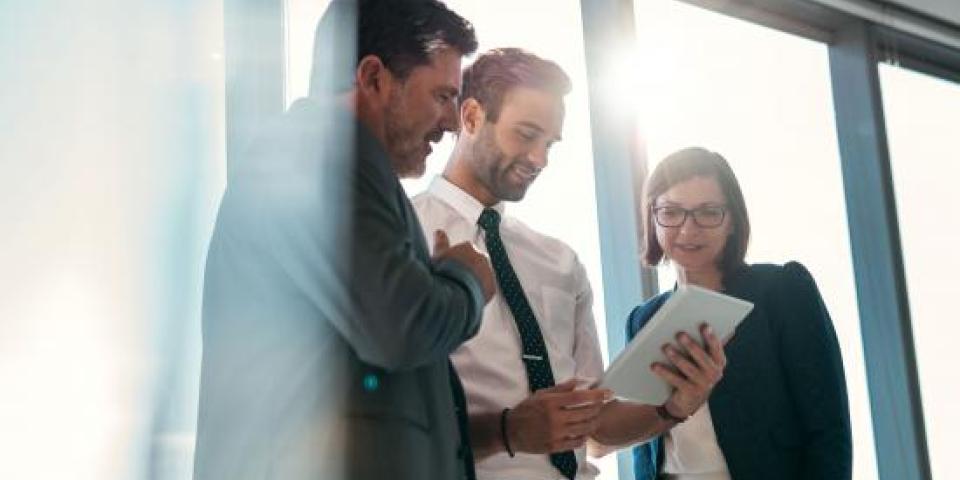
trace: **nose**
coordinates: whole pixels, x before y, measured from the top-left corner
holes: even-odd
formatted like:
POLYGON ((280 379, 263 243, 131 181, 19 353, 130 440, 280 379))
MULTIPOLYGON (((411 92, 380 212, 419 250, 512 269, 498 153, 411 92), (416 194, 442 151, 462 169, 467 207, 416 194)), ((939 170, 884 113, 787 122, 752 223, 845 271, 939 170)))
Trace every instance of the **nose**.
POLYGON ((528 161, 539 169, 542 169, 546 167, 548 162, 548 149, 546 145, 539 145, 536 147, 527 155, 528 161))
POLYGON ((446 103, 441 114, 439 126, 443 131, 457 132, 459 129, 459 114, 456 101, 452 101, 446 103))
POLYGON ((678 227, 680 235, 688 235, 699 232, 700 228, 696 223, 693 218, 692 212, 688 212, 685 217, 683 223, 678 227))

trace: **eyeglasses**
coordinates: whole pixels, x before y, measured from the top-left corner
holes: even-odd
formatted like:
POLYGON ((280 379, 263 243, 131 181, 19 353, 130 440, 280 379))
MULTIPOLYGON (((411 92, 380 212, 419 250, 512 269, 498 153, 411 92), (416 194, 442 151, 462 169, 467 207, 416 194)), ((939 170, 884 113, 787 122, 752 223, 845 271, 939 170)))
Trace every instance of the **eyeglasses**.
POLYGON ((694 223, 701 228, 714 228, 718 227, 722 224, 726 214, 726 207, 717 205, 701 206, 694 209, 686 209, 681 207, 669 206, 654 207, 652 210, 656 223, 663 227, 673 228, 682 226, 686 221, 688 216, 692 216, 694 223))

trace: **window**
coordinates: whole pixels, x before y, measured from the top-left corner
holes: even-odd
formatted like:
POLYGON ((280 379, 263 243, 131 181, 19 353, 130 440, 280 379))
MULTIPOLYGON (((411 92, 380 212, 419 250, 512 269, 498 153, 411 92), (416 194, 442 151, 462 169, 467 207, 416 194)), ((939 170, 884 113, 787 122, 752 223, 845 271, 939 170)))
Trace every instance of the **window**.
POLYGON ((953 358, 956 349, 955 340, 960 333, 954 301, 960 294, 955 272, 960 271, 960 256, 954 250, 960 243, 960 214, 957 210, 956 181, 960 176, 960 142, 957 137, 960 120, 960 85, 889 65, 880 65, 880 75, 909 301, 932 474, 937 479, 952 478, 960 469, 960 459, 955 454, 955 443, 952 438, 960 427, 960 415, 956 408, 960 395, 955 372, 947 359, 953 358))
POLYGON ((315 30, 319 20, 331 0, 285 0, 284 23, 285 47, 285 70, 284 74, 285 86, 284 90, 285 106, 289 107, 294 100, 308 96, 313 52, 315 30))
MULTIPOLYGON (((831 91, 827 46, 671 0, 635 1, 639 50, 633 74, 637 80, 632 96, 625 96, 625 102, 638 110, 650 168, 668 154, 687 146, 701 146, 719 152, 730 162, 742 186, 751 218, 752 238, 747 259, 750 263, 800 261, 813 273, 833 319, 841 344, 850 398, 854 443, 854 473, 856 479, 876 479, 877 475, 869 401, 865 373, 831 91)), ((659 268, 661 290, 671 288, 676 280, 671 268, 659 268)))
MULTIPOLYGON (((470 0, 449 0, 447 5, 473 23, 478 33, 479 45, 478 53, 497 47, 520 47, 558 63, 572 79, 572 92, 565 98, 566 110, 563 139, 552 147, 548 165, 522 201, 508 206, 508 211, 536 230, 561 239, 573 248, 586 268, 594 291, 595 316, 598 321, 598 333, 606 359, 605 327, 600 266, 600 254, 595 199, 585 63, 583 55, 579 2, 572 0, 566 1, 544 0, 518 2, 509 0, 477 2, 470 0), (550 22, 542 22, 535 30, 530 28, 531 22, 542 17, 546 8, 551 11, 550 22)), ((434 176, 442 172, 453 145, 453 137, 448 135, 427 161, 427 172, 421 179, 403 181, 407 192, 413 195, 425 189, 434 176)))

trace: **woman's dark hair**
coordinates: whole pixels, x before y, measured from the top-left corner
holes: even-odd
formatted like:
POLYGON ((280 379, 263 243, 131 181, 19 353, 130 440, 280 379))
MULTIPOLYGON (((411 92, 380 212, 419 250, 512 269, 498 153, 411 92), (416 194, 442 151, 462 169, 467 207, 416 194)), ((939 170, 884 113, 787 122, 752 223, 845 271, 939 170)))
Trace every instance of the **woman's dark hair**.
POLYGON ((723 274, 732 273, 743 266, 750 235, 750 224, 742 192, 734 173, 725 159, 717 153, 698 147, 691 147, 676 152, 668 156, 656 166, 646 183, 641 207, 644 229, 642 258, 647 265, 654 266, 660 263, 665 255, 657 239, 655 222, 652 210, 658 197, 674 186, 695 177, 708 177, 716 180, 725 198, 727 213, 732 224, 732 232, 728 238, 718 266, 723 274))

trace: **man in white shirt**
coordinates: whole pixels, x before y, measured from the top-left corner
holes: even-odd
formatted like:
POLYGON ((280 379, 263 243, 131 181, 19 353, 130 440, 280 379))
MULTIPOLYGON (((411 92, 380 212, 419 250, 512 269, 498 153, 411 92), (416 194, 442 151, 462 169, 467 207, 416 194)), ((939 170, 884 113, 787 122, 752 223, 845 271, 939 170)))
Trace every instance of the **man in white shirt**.
POLYGON ((653 368, 677 389, 666 405, 654 407, 609 400, 610 391, 575 388, 599 377, 603 368, 593 314, 591 289, 584 268, 573 251, 561 241, 536 232, 505 213, 504 201, 519 201, 547 163, 548 149, 560 137, 564 114, 563 98, 570 89, 570 80, 558 65, 519 49, 498 49, 483 54, 464 73, 460 107, 461 131, 442 177, 436 178, 427 191, 412 200, 427 237, 438 247, 467 240, 492 257, 499 289, 485 309, 480 333, 453 353, 452 360, 464 384, 470 419, 470 432, 479 479, 522 480, 593 479, 599 471, 585 459, 587 441, 598 454, 641 441, 672 427, 702 406, 726 363, 719 341, 706 331, 707 353, 684 335, 680 340, 690 355, 680 357, 678 348, 668 347, 668 355, 682 374, 674 374, 662 365, 653 368))

